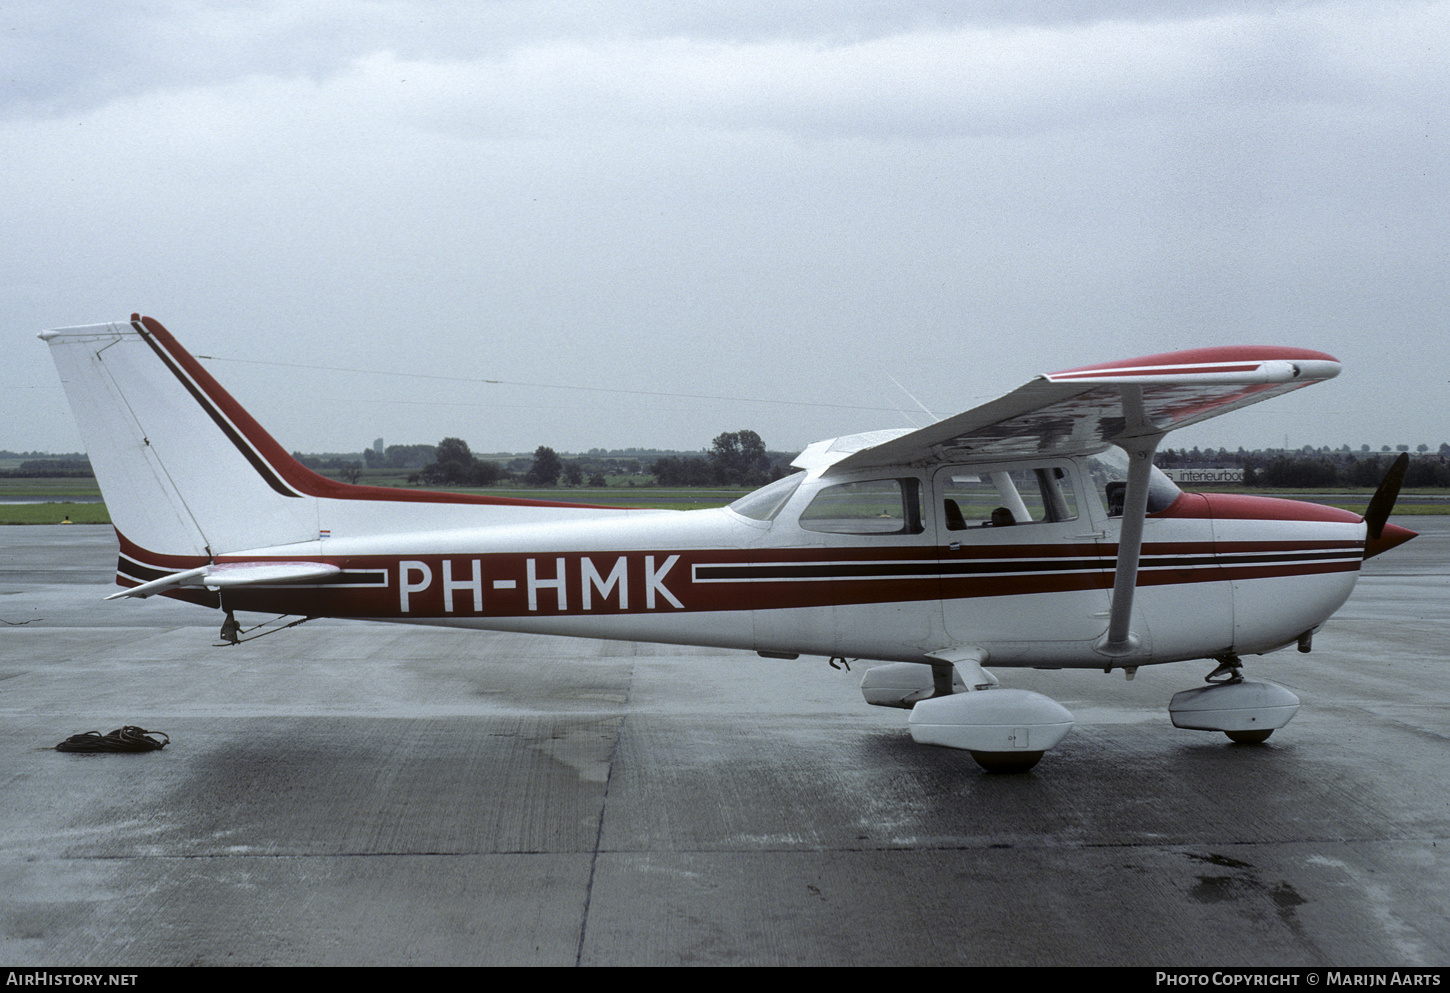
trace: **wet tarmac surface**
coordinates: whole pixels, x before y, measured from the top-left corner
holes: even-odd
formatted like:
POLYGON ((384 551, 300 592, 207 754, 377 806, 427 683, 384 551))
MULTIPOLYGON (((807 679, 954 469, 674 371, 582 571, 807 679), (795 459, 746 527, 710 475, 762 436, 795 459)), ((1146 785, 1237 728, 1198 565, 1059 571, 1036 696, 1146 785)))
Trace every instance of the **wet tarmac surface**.
POLYGON ((1263 746, 1232 745, 1222 735, 1173 729, 1165 709, 1172 693, 1199 684, 1210 662, 1143 668, 1131 683, 1119 673, 997 670, 1003 684, 1043 691, 1074 711, 1078 726, 1031 774, 983 775, 967 754, 912 744, 903 712, 864 705, 855 672, 832 671, 824 660, 770 661, 748 653, 322 620, 241 646, 216 648, 217 613, 163 599, 109 602, 116 549, 109 527, 0 527, 0 961, 9 965, 806 964, 857 965, 1447 965, 1450 955, 1450 678, 1445 635, 1450 596, 1450 517, 1399 518, 1422 537, 1368 563, 1353 599, 1315 638, 1314 651, 1248 659, 1248 674, 1288 685, 1303 701, 1298 717, 1263 746), (70 734, 128 724, 167 732, 171 746, 145 755, 70 755, 51 748, 70 734))

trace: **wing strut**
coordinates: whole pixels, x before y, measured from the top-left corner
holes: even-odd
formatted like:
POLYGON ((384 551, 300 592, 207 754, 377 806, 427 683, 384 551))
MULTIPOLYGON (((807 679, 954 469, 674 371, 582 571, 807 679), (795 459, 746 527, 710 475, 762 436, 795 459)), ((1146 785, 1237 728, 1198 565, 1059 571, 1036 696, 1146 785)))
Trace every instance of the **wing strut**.
POLYGON ((1164 433, 1154 425, 1144 409, 1142 387, 1125 385, 1121 390, 1125 427, 1123 433, 1113 439, 1130 457, 1107 632, 1095 647, 1100 653, 1111 656, 1127 656, 1137 650, 1142 641, 1131 630, 1131 616, 1141 551, 1153 457, 1164 433))

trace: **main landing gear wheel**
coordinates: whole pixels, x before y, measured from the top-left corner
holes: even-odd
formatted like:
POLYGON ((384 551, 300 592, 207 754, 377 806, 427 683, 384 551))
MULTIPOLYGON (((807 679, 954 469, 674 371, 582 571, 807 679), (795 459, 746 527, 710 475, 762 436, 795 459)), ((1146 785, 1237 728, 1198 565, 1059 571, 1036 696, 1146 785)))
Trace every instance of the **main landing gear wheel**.
POLYGON ((1037 764, 1043 756, 1044 752, 1040 751, 1010 752, 987 752, 986 751, 970 751, 971 756, 986 772, 994 774, 1007 774, 1027 772, 1037 764))
POLYGON ((1267 741, 1273 732, 1273 729, 1258 730, 1224 731, 1228 738, 1235 743, 1246 744, 1258 744, 1267 741))
MULTIPOLYGON (((1027 690, 997 687, 989 689, 976 689, 919 701, 914 706, 908 723, 913 739, 919 743, 955 748, 968 752, 987 773, 1023 773, 1036 765, 1046 751, 1055 746, 1072 727, 1073 716, 1059 704, 1040 694, 1027 690)), ((977 685, 987 680, 979 676, 962 680, 966 685, 977 685)))

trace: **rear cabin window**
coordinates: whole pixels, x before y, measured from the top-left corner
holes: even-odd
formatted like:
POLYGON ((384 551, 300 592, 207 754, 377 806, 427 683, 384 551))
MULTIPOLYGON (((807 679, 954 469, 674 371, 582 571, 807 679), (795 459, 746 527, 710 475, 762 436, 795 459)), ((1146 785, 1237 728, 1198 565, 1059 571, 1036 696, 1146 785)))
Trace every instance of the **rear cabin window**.
POLYGON ((1006 470, 952 471, 943 489, 943 511, 947 530, 963 530, 975 527, 996 527, 1047 522, 1072 521, 1079 516, 1071 480, 1065 469, 1056 466, 1006 470))
POLYGON ((865 535, 915 534, 922 533, 918 480, 909 478, 872 480, 831 485, 821 490, 801 514, 798 525, 805 530, 830 533, 865 535))

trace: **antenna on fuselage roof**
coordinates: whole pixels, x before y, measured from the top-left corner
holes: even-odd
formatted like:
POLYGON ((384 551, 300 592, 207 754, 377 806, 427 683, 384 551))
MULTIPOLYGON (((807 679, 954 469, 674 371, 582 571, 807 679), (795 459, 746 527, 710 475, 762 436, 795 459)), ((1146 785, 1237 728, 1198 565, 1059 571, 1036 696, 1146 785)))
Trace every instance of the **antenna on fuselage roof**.
MULTIPOLYGON (((887 376, 896 386, 903 393, 925 412, 930 419, 928 423, 933 423, 941 419, 923 404, 892 375, 883 370, 883 374, 887 376)), ((913 416, 904 409, 898 408, 899 412, 916 428, 922 427, 913 416)))

